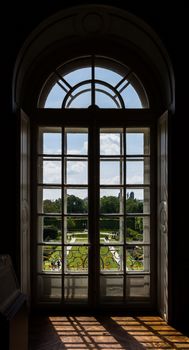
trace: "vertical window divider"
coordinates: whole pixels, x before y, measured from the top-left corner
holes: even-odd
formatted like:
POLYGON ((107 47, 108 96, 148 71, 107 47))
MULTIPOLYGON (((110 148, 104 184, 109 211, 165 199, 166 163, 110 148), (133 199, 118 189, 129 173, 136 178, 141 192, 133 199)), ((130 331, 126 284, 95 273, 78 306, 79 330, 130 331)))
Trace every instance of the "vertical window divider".
POLYGON ((92 55, 91 60, 92 60, 91 65, 91 79, 92 77, 91 86, 91 102, 92 106, 95 106, 95 101, 96 103, 95 98, 95 57, 96 56, 92 55))
POLYGON ((98 303, 99 287, 99 281, 98 281, 100 273, 99 260, 99 235, 98 231, 99 207, 99 171, 99 132, 96 126, 96 123, 94 122, 93 126, 89 128, 89 176, 88 188, 89 206, 89 235, 90 239, 89 254, 89 259, 90 263, 88 275, 89 281, 89 303, 93 309, 98 303))
POLYGON ((124 281, 123 292, 123 297, 125 302, 126 300, 126 282, 127 284, 126 277, 126 258, 127 260, 126 251, 126 234, 127 230, 126 225, 126 217, 127 219, 126 212, 126 127, 124 127, 123 132, 123 151, 124 167, 123 190, 123 198, 124 202, 123 209, 124 218, 123 223, 124 221, 124 228, 123 226, 124 232, 124 238, 123 257, 123 264, 124 272, 123 277, 124 281))
MULTIPOLYGON (((62 279, 62 303, 66 302, 65 301, 64 294, 64 281, 65 269, 64 250, 65 252, 64 230, 65 224, 64 209, 65 197, 64 199, 65 193, 65 188, 64 184, 65 176, 64 177, 65 171, 65 166, 64 168, 65 162, 65 127, 62 127, 62 149, 61 147, 62 155, 62 182, 61 186, 62 202, 62 210, 61 215, 62 213, 62 277, 61 275, 62 279)), ((67 147, 66 148, 67 150, 67 147)))
POLYGON ((95 187, 96 199, 95 197, 96 201, 95 222, 95 228, 96 226, 95 233, 95 246, 97 263, 96 266, 96 276, 97 274, 96 283, 96 291, 97 289, 96 296, 96 301, 99 305, 100 301, 100 237, 99 230, 100 210, 100 129, 99 124, 97 128, 96 123, 95 124, 94 130, 95 136, 94 134, 94 139, 96 143, 94 146, 95 146, 96 173, 95 187))

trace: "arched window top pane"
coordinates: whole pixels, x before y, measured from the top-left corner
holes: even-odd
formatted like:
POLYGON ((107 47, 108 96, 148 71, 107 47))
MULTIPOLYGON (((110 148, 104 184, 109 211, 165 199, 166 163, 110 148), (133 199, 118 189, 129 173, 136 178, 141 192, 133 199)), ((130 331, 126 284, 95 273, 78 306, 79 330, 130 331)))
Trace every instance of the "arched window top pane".
POLYGON ((112 59, 98 56, 89 56, 70 61, 59 67, 48 78, 41 91, 38 103, 38 107, 43 108, 87 108, 91 107, 106 108, 148 108, 149 106, 148 98, 145 90, 141 82, 134 72, 128 67, 112 59))

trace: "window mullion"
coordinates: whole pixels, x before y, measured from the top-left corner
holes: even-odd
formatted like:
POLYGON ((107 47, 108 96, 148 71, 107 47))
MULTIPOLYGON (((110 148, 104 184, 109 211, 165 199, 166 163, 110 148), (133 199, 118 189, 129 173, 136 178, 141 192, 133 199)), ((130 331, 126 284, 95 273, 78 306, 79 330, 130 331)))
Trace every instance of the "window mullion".
POLYGON ((124 302, 126 299, 126 258, 127 260, 126 253, 126 229, 127 231, 126 221, 127 217, 126 216, 126 129, 124 126, 123 133, 123 146, 124 164, 124 175, 123 182, 124 186, 123 191, 123 199, 124 203, 123 207, 124 211, 124 221, 123 219, 124 225, 123 231, 124 235, 124 239, 123 256, 123 260, 124 278, 123 292, 124 302))
POLYGON ((65 189, 64 185, 65 181, 65 173, 66 175, 65 166, 65 160, 64 156, 66 144, 65 146, 66 139, 65 136, 65 129, 66 128, 62 127, 62 150, 61 148, 62 154, 62 186, 61 184, 62 190, 62 230, 62 277, 62 301, 64 304, 64 285, 65 267, 65 260, 64 262, 65 254, 65 243, 64 239, 65 235, 64 231, 65 227, 65 218, 64 214, 65 206, 65 189))
POLYGON ((95 101, 96 103, 95 98, 95 57, 93 54, 92 58, 91 73, 92 82, 91 83, 91 102, 92 106, 95 106, 95 101))

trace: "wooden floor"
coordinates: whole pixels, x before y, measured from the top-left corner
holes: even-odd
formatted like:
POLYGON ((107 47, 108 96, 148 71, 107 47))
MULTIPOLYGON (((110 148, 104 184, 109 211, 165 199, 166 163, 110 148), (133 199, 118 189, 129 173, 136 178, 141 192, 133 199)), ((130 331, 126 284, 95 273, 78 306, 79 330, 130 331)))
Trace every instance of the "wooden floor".
POLYGON ((131 350, 150 349, 148 350, 173 349, 181 349, 179 350, 189 349, 189 338, 183 335, 170 326, 159 317, 148 316, 138 317, 125 317, 115 316, 111 317, 63 316, 38 317, 32 319, 30 327, 30 350, 84 350, 88 349, 99 350, 118 350, 122 349, 131 350))

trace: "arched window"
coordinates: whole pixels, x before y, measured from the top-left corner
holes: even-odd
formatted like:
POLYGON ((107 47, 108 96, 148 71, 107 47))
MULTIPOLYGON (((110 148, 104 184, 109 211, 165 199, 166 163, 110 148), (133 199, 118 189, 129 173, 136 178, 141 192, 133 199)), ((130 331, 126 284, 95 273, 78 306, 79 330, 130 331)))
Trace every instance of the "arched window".
MULTIPOLYGON (((167 120, 165 116, 159 123, 159 135, 157 129, 157 121, 164 110, 173 103, 171 76, 161 45, 148 27, 143 30, 144 23, 132 16, 110 7, 92 6, 66 10, 45 22, 31 37, 25 46, 16 67, 15 77, 16 81, 14 95, 15 101, 25 112, 21 126, 23 144, 21 163, 23 176, 21 180, 21 212, 23 221, 21 225, 21 234, 24 235, 29 224, 24 221, 28 216, 29 194, 29 173, 27 153, 26 135, 31 131, 31 172, 32 176, 31 203, 32 300, 37 307, 51 305, 69 309, 78 307, 98 309, 136 307, 155 308, 157 303, 157 264, 160 280, 159 297, 162 313, 167 313, 167 265, 161 263, 167 259, 167 172, 163 170, 167 167, 167 120), (158 183, 157 180, 157 149, 156 144, 159 137, 158 160, 158 183), (157 263, 157 237, 158 233, 159 254, 157 263), (158 200, 158 216, 156 209, 158 200)), ((24 273, 30 271, 24 267, 28 264, 26 256, 22 263, 24 273)))
POLYGON ((145 113, 134 118, 129 113, 124 117, 117 114, 116 109, 133 109, 138 112, 149 105, 147 95, 143 86, 132 69, 111 58, 92 55, 87 57, 74 59, 54 70, 46 80, 39 95, 38 107, 46 110, 50 116, 53 110, 64 114, 68 108, 73 113, 68 123, 54 116, 49 122, 44 118, 45 125, 37 127, 38 147, 36 151, 37 163, 36 191, 37 197, 36 217, 37 247, 37 274, 38 302, 62 302, 66 307, 70 304, 85 304, 97 302, 101 305, 116 303, 126 304, 129 300, 137 302, 151 300, 151 268, 154 260, 150 258, 151 250, 151 238, 153 230, 153 215, 151 203, 151 183, 154 175, 151 170, 152 138, 153 131, 145 113), (84 120, 82 114, 87 108, 84 120), (95 297, 92 293, 96 289, 95 297))
POLYGON ((47 80, 42 90, 39 101, 39 106, 47 108, 87 108, 95 106, 101 108, 145 108, 149 107, 148 99, 146 93, 142 84, 136 75, 131 69, 112 59, 93 55, 88 57, 78 58, 62 65, 53 72, 47 80))

